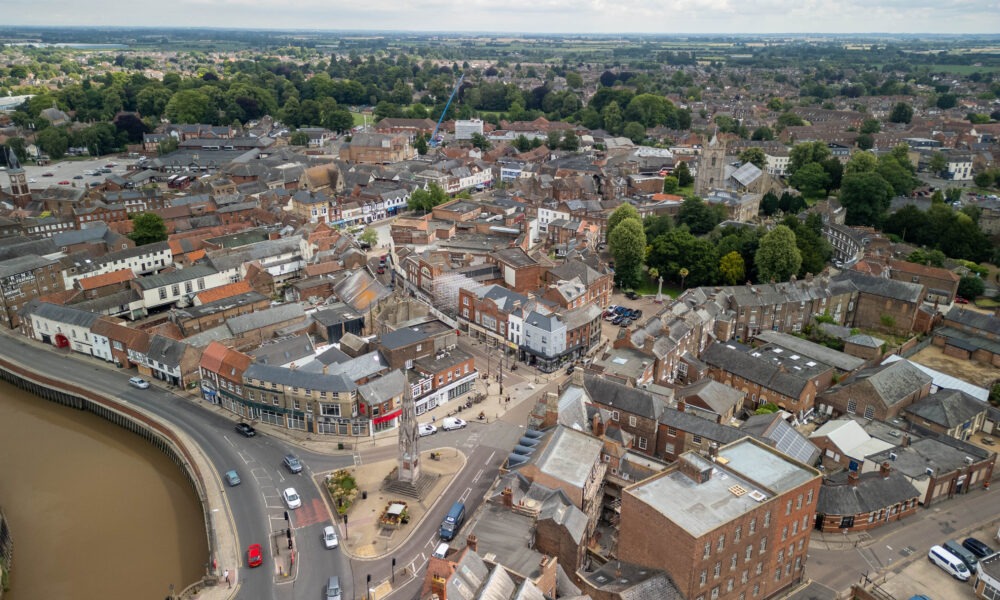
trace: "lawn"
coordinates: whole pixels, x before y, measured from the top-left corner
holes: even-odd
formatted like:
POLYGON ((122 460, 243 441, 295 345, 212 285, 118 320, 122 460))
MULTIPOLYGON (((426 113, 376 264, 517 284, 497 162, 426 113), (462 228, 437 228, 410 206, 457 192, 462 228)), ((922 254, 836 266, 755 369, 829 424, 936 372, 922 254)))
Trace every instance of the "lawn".
MULTIPOLYGON (((647 278, 638 286, 633 289, 642 296, 654 296, 657 294, 659 283, 647 278)), ((668 295, 672 298, 677 297, 683 290, 675 284, 665 280, 663 286, 663 292, 665 296, 668 295)))

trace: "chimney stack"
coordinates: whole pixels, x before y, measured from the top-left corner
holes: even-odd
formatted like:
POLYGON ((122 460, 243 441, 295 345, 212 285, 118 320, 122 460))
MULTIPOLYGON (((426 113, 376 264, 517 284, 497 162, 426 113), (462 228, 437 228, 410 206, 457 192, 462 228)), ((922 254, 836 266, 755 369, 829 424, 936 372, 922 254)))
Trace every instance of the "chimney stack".
POLYGON ((908 447, 910 444, 910 437, 908 433, 904 433, 901 439, 900 447, 908 447))
POLYGON ((848 471, 848 484, 853 487, 857 486, 859 482, 859 473, 856 471, 848 471))
POLYGON ((676 407, 679 412, 685 412, 685 402, 683 399, 679 399, 678 398, 676 407))
POLYGON ((709 455, 710 459, 714 462, 717 458, 718 454, 718 444, 712 441, 709 445, 709 455))
POLYGON ((603 437, 605 431, 604 424, 599 413, 595 413, 592 420, 592 434, 596 437, 603 437))
POLYGON ((889 477, 891 471, 890 462, 885 461, 880 464, 880 473, 884 479, 889 477))
POLYGON ((478 542, 477 537, 474 533, 467 536, 466 544, 469 549, 474 552, 477 552, 478 542))
POLYGON ((512 508, 513 506, 512 497, 513 493, 511 488, 505 488, 501 494, 503 506, 507 508, 512 508))

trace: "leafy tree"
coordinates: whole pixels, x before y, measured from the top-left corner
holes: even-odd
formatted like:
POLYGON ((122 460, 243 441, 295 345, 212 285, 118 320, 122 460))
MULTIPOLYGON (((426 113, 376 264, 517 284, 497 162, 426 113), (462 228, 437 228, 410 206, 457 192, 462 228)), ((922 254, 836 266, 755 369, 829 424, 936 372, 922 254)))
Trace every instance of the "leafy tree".
POLYGON ((753 131, 751 135, 751 140, 760 141, 769 141, 774 139, 774 134, 771 128, 767 126, 760 126, 753 131))
POLYGON ((482 134, 477 132, 472 134, 471 143, 474 147, 484 151, 491 149, 491 144, 489 140, 482 134))
POLYGON ((805 125, 805 121, 799 116, 791 112, 785 112, 777 117, 777 123, 779 130, 783 129, 790 126, 801 126, 805 125))
POLYGON ((808 206, 802 195, 784 192, 783 193, 779 200, 779 209, 786 214, 796 214, 808 206))
POLYGON ((133 224, 133 229, 129 237, 139 246, 167 240, 168 236, 167 229, 162 217, 154 213, 138 213, 132 218, 133 224))
POLYGON ((412 192, 406 204, 410 210, 429 211, 434 207, 444 203, 448 200, 448 196, 444 189, 435 183, 431 183, 427 189, 419 188, 412 192))
POLYGON ((134 143, 138 143, 142 141, 143 135, 150 132, 150 128, 137 116, 133 113, 124 113, 117 116, 114 121, 114 126, 118 132, 122 132, 126 135, 129 142, 134 143))
POLYGON ((563 132, 559 130, 553 130, 548 132, 547 137, 547 145, 549 148, 554 150, 559 148, 563 137, 563 132))
POLYGON ((947 167, 947 159, 942 152, 933 152, 928 162, 928 167, 929 171, 935 174, 941 174, 947 167))
POLYGON ((798 169, 789 179, 789 183, 808 198, 818 198, 824 196, 830 183, 830 177, 820 163, 810 162, 798 169))
POLYGON ((651 241, 660 236, 672 230, 674 226, 672 218, 668 215, 651 215, 646 217, 643 221, 644 229, 647 239, 651 241))
POLYGON ((646 239, 640 219, 631 217, 620 221, 608 236, 609 249, 615 261, 615 278, 619 286, 624 288, 633 287, 639 284, 641 276, 641 269, 646 249, 646 239))
POLYGON ((200 90, 189 89, 179 91, 172 95, 165 108, 165 116, 173 123, 185 123, 189 124, 202 123, 212 123, 216 121, 213 117, 214 103, 210 97, 200 90))
POLYGON ((677 166, 674 171, 674 175, 678 178, 679 185, 683 188, 692 185, 694 181, 693 175, 690 172, 687 163, 682 161, 677 166))
POLYGON ((874 146, 874 139, 872 135, 867 133, 863 133, 858 135, 856 139, 856 143, 857 147, 861 150, 871 150, 874 146))
POLYGON ((804 223, 795 216, 790 214, 782 223, 795 233, 796 246, 800 252, 802 261, 797 275, 801 277, 808 273, 818 273, 822 271, 832 256, 832 248, 822 235, 822 217, 814 212, 804 223))
POLYGON ((367 227, 363 232, 358 238, 359 242, 365 243, 374 248, 378 243, 379 240, 377 231, 371 227, 367 227))
POLYGON ((874 172, 878 164, 878 160, 874 154, 870 152, 856 152, 851 156, 846 165, 844 170, 845 174, 867 172, 874 172))
POLYGON ((300 131, 296 131, 291 134, 289 140, 289 144, 293 146, 307 146, 309 142, 309 137, 307 133, 300 131))
POLYGON ((779 197, 771 191, 768 191, 762 198, 760 205, 760 212, 766 216, 770 216, 776 213, 779 209, 779 197))
POLYGON ((802 143, 795 145, 790 152, 788 168, 789 173, 794 175, 797 170, 810 163, 821 163, 832 157, 831 151, 824 142, 816 141, 802 143))
POLYGON ((656 268, 660 274, 680 282, 682 286, 688 282, 694 285, 706 285, 718 282, 719 257, 713 241, 707 238, 697 238, 685 228, 676 228, 661 235, 650 242, 648 265, 656 268))
POLYGON ((601 115, 604 129, 612 134, 618 134, 623 130, 624 122, 624 117, 621 109, 617 102, 612 101, 601 110, 601 115))
POLYGON ((873 134, 881 132, 881 124, 877 119, 873 118, 869 118, 864 120, 859 130, 860 133, 865 134, 873 134))
POLYGON ((802 256, 796 244, 796 236, 786 225, 779 225, 762 237, 755 258, 755 262, 759 279, 764 282, 773 281, 779 282, 788 280, 792 274, 798 274, 802 261, 802 256))
POLYGON ((573 72, 567 72, 565 75, 566 83, 568 87, 575 90, 579 89, 583 87, 583 81, 582 77, 579 73, 573 72))
POLYGON ((889 119, 890 122, 897 123, 909 124, 912 120, 914 113, 913 107, 904 102, 898 102, 893 108, 890 114, 889 119))
POLYGON ((958 295, 966 299, 971 300, 983 295, 985 291, 985 285, 982 279, 976 276, 969 275, 961 276, 958 286, 958 295))
POLYGON ((678 224, 686 225, 693 235, 701 235, 712 231, 722 220, 724 215, 714 207, 706 203, 700 198, 693 196, 685 199, 678 212, 677 219, 678 224))
POLYGON ((939 94, 936 100, 936 107, 943 110, 954 108, 957 104, 957 95, 949 93, 939 94))
POLYGON ((642 142, 646 136, 646 128, 640 123, 635 121, 631 121, 626 123, 623 129, 622 134, 637 144, 642 142))
POLYGON ((745 276, 745 263, 743 258, 737 251, 732 251, 723 256, 720 261, 719 272, 724 281, 729 285, 733 285, 744 280, 745 276))
POLYGON ((639 220, 640 216, 636 208, 632 205, 626 202, 615 209, 608 218, 607 225, 607 236, 609 237, 619 223, 629 218, 633 218, 639 220))
POLYGON ((574 130, 570 129, 564 132, 559 147, 560 149, 568 151, 575 151, 579 149, 580 143, 579 137, 574 130))
POLYGON ((744 163, 750 162, 759 168, 759 169, 764 170, 767 162, 767 156, 763 149, 759 147, 749 147, 741 152, 738 157, 739 160, 744 163))
POLYGON ((675 194, 679 188, 679 183, 678 178, 671 176, 664 177, 663 189, 663 193, 670 194, 675 194))
POLYGON ((65 130, 61 128, 51 127, 47 127, 36 135, 36 140, 40 148, 53 159, 57 160, 63 157, 68 149, 69 145, 69 138, 65 130))
POLYGON ((857 225, 878 226, 883 220, 895 193, 891 184, 884 179, 880 174, 873 172, 860 172, 845 175, 842 182, 839 200, 842 206, 847 210, 846 221, 848 225, 857 225))
POLYGON ((913 167, 904 153, 902 159, 896 151, 879 157, 876 172, 892 186, 896 195, 909 195, 919 182, 913 174, 913 167))
POLYGON ((414 146, 420 156, 426 155, 428 151, 428 144, 426 139, 423 134, 419 134, 416 138, 414 142, 414 146))
POLYGON ((343 134, 352 130, 354 121, 352 115, 348 110, 339 108, 332 110, 325 114, 322 121, 324 126, 329 129, 340 134, 343 134))
POLYGON ((157 147, 158 155, 162 156, 173 152, 177 150, 179 146, 179 140, 172 136, 168 136, 162 141, 158 143, 157 147))

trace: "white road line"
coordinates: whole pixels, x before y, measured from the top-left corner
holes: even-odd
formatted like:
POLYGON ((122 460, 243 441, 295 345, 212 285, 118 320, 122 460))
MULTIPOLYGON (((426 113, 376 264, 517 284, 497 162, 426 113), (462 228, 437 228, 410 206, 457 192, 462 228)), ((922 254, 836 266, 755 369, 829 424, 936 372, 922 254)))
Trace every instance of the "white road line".
POLYGON ((471 488, 466 488, 466 489, 460 497, 460 499, 464 504, 467 500, 472 490, 471 489, 471 488))
POLYGON ((494 457, 496 453, 496 451, 493 451, 489 457, 488 456, 487 462, 491 462, 494 457))
POLYGON ((483 469, 480 469, 473 479, 472 480, 473 483, 477 482, 482 475, 484 471, 483 469))
POLYGON ((432 545, 434 543, 436 536, 436 534, 432 534, 428 541, 425 545, 425 547, 428 546, 432 545))

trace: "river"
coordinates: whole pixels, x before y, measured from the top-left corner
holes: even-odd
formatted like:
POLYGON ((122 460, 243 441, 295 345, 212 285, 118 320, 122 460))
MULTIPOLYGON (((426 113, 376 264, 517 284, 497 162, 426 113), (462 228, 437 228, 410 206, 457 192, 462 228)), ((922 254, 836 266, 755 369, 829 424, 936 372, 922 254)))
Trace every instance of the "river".
POLYGON ((11 523, 14 546, 14 564, 11 588, 4 600, 33 600, 43 598, 103 599, 114 598, 166 598, 172 583, 178 591, 204 574, 208 553, 202 510, 195 491, 175 464, 141 438, 93 415, 50 402, 0 381, 0 503, 11 523))

